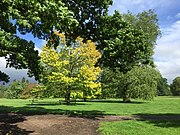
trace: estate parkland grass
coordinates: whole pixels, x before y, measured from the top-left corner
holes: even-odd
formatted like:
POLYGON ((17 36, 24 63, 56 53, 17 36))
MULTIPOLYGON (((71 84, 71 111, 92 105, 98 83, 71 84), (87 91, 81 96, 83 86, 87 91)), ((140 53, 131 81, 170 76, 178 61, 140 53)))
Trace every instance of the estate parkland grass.
POLYGON ((79 100, 76 104, 66 105, 59 105, 59 99, 38 99, 32 106, 29 99, 0 99, 0 113, 12 113, 10 112, 25 114, 61 114, 82 116, 91 117, 96 117, 104 115, 115 115, 130 116, 134 116, 140 118, 136 120, 127 120, 112 122, 104 122, 100 124, 99 130, 102 135, 180 135, 180 97, 157 97, 152 101, 133 100, 132 103, 122 103, 120 99, 93 100, 90 100, 86 102, 79 100))

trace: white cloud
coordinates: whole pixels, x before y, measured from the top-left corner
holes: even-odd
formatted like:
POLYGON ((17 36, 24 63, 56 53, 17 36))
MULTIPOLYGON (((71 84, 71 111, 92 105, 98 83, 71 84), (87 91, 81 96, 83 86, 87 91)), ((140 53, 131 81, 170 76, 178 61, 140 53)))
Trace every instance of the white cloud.
POLYGON ((172 3, 168 1, 167 0, 165 4, 163 0, 157 0, 159 1, 155 0, 113 0, 113 5, 109 8, 110 12, 110 14, 112 14, 114 10, 114 9, 118 10, 122 13, 126 13, 128 10, 134 13, 138 13, 144 11, 144 10, 153 9, 158 10, 158 9, 166 7, 170 5, 172 3))
POLYGON ((175 17, 179 19, 180 17, 180 13, 177 13, 175 17))
POLYGON ((177 21, 169 27, 163 28, 162 31, 162 37, 158 40, 157 44, 158 44, 156 48, 155 49, 155 53, 154 57, 155 59, 155 63, 162 74, 163 76, 167 78, 169 83, 171 83, 174 78, 178 76, 180 76, 180 37, 179 39, 180 31, 180 21, 177 21))
POLYGON ((1 62, 0 67, 0 71, 1 71, 7 74, 8 76, 9 74, 10 80, 11 81, 12 81, 16 79, 17 80, 23 79, 21 78, 24 77, 30 81, 31 82, 35 82, 35 81, 34 77, 30 78, 27 76, 27 74, 28 70, 26 69, 21 70, 23 69, 16 70, 15 68, 6 68, 6 60, 2 57, 0 57, 0 64, 1 62))

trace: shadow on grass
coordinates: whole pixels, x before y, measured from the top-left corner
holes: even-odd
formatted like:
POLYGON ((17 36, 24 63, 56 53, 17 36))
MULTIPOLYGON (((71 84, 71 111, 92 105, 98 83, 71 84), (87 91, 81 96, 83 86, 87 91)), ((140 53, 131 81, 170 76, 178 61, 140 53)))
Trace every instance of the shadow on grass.
POLYGON ((135 114, 135 116, 139 119, 137 120, 144 121, 148 121, 146 122, 151 123, 158 127, 162 127, 167 128, 171 127, 178 128, 180 127, 180 114, 135 114))
POLYGON ((89 119, 95 120, 99 118, 102 118, 104 114, 102 111, 95 110, 89 111, 72 110, 54 109, 45 109, 45 108, 32 105, 32 106, 19 107, 5 106, 0 106, 0 135, 30 135, 28 134, 35 132, 33 131, 27 131, 26 129, 22 129, 17 126, 18 122, 22 122, 26 120, 25 118, 26 118, 25 116, 41 115, 50 114, 56 114, 67 115, 70 117, 77 117, 89 119))
MULTIPOLYGON (((36 106, 53 106, 66 105, 66 103, 50 102, 44 102, 40 101, 42 102, 34 102, 33 104, 31 103, 25 105, 29 106, 33 106, 31 105, 36 106)), ((75 102, 77 103, 69 103, 71 104, 67 106, 70 106, 83 105, 87 105, 89 104, 81 103, 75 102)))
POLYGON ((16 124, 15 126, 15 123, 20 122, 26 121, 25 120, 24 116, 23 116, 19 114, 15 114, 1 113, 0 116, 0 134, 3 135, 27 135, 34 132, 35 131, 27 131, 24 129, 19 128, 16 124))
MULTIPOLYGON (((104 99, 100 99, 86 100, 86 101, 79 99, 77 99, 76 102, 71 102, 70 105, 67 106, 71 106, 84 105, 90 105, 90 103, 99 103, 97 102, 102 103, 123 103, 125 102, 118 100, 114 100, 104 99)), ((60 102, 56 101, 51 101, 35 100, 34 102, 30 102, 32 101, 30 100, 29 104, 25 104, 28 106, 34 105, 35 106, 51 106, 66 105, 65 101, 63 100, 58 101, 60 102)), ((147 102, 136 101, 132 101, 128 103, 124 103, 126 104, 143 104, 147 102)))
MULTIPOLYGON (((77 100, 77 104, 79 102, 93 102, 106 103, 125 103, 123 101, 117 100, 101 99, 94 99, 92 100, 86 100, 88 101, 81 100, 77 100)), ((132 101, 124 104, 143 104, 147 102, 136 101, 132 101)))
POLYGON ((104 113, 103 111, 94 110, 88 111, 90 110, 85 111, 87 110, 71 110, 55 109, 45 109, 45 108, 32 105, 33 106, 18 107, 4 106, 0 106, 0 113, 13 113, 20 114, 26 116, 37 115, 54 114, 67 115, 71 117, 79 117, 91 119, 96 119, 100 117, 103 117, 104 113))

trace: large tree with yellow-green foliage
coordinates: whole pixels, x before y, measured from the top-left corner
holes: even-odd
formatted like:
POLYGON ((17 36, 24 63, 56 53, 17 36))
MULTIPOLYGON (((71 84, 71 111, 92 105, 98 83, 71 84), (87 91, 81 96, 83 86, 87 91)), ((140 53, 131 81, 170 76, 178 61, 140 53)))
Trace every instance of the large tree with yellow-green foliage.
POLYGON ((60 37, 60 39, 59 46, 55 49, 52 47, 44 46, 40 55, 43 68, 44 69, 42 73, 42 81, 47 87, 48 85, 55 86, 59 86, 59 91, 64 91, 62 92, 65 98, 66 103, 70 105, 70 97, 73 96, 78 96, 83 98, 94 97, 100 94, 101 92, 101 88, 100 90, 101 85, 97 80, 101 71, 100 67, 95 67, 95 65, 100 57, 101 57, 101 55, 96 48, 95 44, 91 41, 87 41, 86 43, 83 43, 81 38, 77 38, 75 43, 72 43, 70 47, 66 45, 65 36, 62 34, 57 33, 59 32, 54 32, 55 35, 60 37))

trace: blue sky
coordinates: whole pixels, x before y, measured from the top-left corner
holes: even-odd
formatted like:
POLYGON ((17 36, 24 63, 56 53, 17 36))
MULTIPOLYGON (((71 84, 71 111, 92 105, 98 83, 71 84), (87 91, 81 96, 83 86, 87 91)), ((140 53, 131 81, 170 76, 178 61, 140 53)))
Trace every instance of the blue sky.
MULTIPOLYGON (((162 37, 157 40, 157 45, 155 49, 154 59, 158 69, 161 73, 163 76, 167 78, 169 83, 171 83, 174 78, 178 76, 180 76, 180 0, 113 0, 113 4, 109 9, 109 14, 113 14, 114 10, 117 10, 121 12, 119 13, 127 13, 128 10, 133 13, 136 14, 145 10, 151 9, 155 9, 154 10, 157 15, 159 20, 159 24, 162 32, 162 37)), ((0 70, 1 70, 11 75, 11 80, 18 78, 16 79, 19 79, 23 77, 21 76, 26 76, 26 70, 5 69, 5 60, 1 58, 0 59, 0 70)), ((36 44, 36 49, 40 50, 40 48, 44 43, 45 45, 45 41, 34 39, 32 35, 29 34, 22 37, 29 40, 32 39, 36 44)), ((30 80, 33 81, 33 78, 30 80)))

